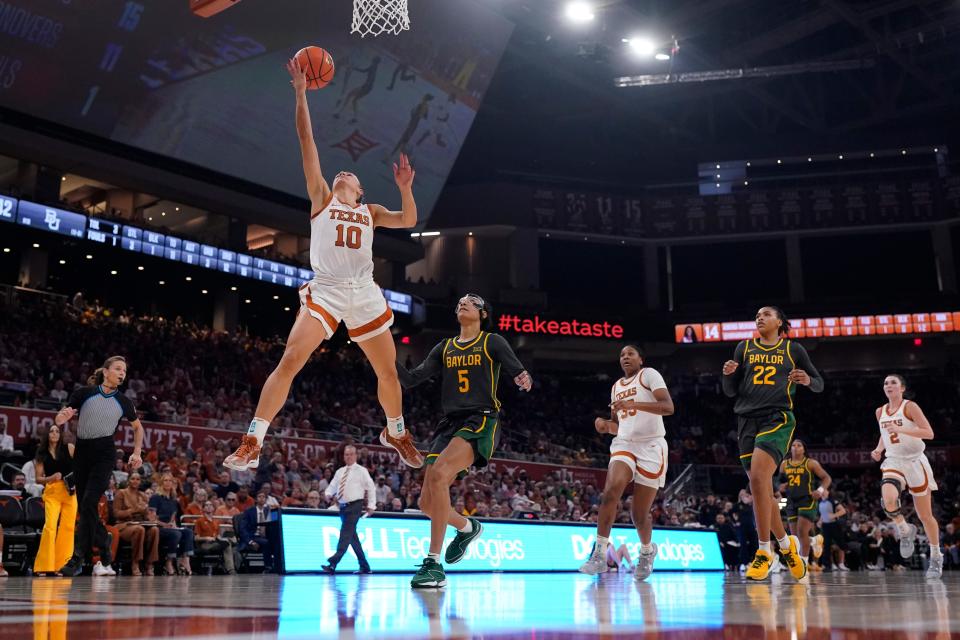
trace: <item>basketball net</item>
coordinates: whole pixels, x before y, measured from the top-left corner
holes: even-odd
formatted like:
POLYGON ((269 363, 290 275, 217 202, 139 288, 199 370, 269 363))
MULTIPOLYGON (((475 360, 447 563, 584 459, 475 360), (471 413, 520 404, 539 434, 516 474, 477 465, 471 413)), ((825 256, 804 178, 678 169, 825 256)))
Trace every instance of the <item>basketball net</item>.
POLYGON ((410 26, 407 4, 407 0, 354 0, 351 33, 357 33, 362 37, 368 35, 377 36, 383 33, 391 33, 396 35, 403 30, 409 30, 410 26))

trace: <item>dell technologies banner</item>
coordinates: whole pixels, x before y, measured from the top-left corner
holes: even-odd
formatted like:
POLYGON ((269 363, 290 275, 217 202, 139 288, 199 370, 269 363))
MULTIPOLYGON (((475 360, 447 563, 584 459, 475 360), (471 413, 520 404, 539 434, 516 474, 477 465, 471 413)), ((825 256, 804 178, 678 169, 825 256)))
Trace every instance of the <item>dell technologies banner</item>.
MULTIPOLYGON (((483 521, 483 535, 473 542, 462 562, 444 569, 460 571, 574 571, 586 560, 592 549, 595 538, 595 525, 569 523, 483 521)), ((411 572, 429 551, 430 522, 422 516, 394 516, 376 515, 360 520, 357 529, 364 551, 373 570, 411 572)), ((335 511, 285 510, 280 514, 285 572, 319 572, 336 549, 341 521, 335 511)), ((712 531, 681 529, 653 529, 653 540, 659 547, 655 570, 724 570, 717 534, 712 531)), ((633 527, 615 526, 611 534, 611 542, 617 546, 625 543, 633 559, 638 557, 640 542, 633 527)), ((359 568, 354 552, 350 549, 338 566, 338 570, 351 571, 359 568)), ((444 550, 453 537, 453 529, 449 529, 444 541, 444 550)))

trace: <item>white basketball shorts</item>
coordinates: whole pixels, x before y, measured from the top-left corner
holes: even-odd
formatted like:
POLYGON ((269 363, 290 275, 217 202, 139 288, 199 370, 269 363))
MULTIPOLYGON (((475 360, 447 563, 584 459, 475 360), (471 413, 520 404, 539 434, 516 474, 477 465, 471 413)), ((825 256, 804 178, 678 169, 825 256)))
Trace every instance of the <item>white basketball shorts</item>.
POLYGON ((351 339, 358 342, 370 339, 388 330, 392 325, 394 320, 393 313, 387 304, 381 290, 374 282, 354 285, 326 283, 315 279, 301 286, 299 291, 301 306, 313 317, 320 321, 327 333, 328 338, 333 335, 342 320, 346 325, 351 339))
POLYGON ((634 474, 633 482, 658 489, 665 486, 667 468, 668 450, 667 441, 663 438, 654 438, 646 440, 633 442, 614 438, 610 449, 611 453, 610 464, 612 465, 615 461, 625 463, 632 469, 634 474))
POLYGON ((929 461, 923 453, 918 456, 909 458, 886 457, 881 464, 881 471, 884 478, 889 477, 905 483, 911 494, 915 496, 922 496, 932 491, 938 490, 929 461))

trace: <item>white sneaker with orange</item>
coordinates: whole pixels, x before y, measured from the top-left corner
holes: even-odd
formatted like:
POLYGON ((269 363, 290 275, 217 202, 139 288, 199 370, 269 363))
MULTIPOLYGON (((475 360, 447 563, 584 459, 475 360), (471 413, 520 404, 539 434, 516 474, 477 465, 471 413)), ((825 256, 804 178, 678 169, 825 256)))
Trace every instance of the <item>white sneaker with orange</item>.
POLYGON ((261 446, 256 437, 251 435, 244 435, 241 439, 240 445, 236 451, 224 460, 223 465, 227 468, 240 471, 248 469, 253 469, 258 468, 261 449, 261 446))

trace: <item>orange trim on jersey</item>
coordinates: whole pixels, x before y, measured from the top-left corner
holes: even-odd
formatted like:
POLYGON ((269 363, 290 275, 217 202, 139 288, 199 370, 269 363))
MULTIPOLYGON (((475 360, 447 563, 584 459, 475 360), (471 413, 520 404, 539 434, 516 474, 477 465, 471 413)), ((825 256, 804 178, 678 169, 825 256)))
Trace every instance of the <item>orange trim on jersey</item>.
POLYGON ((884 413, 889 417, 894 416, 898 411, 906 405, 904 404, 910 401, 906 399, 902 399, 900 404, 894 412, 890 413, 889 409, 891 404, 887 403, 884 408, 884 413))
POLYGON ((636 469, 639 474, 646 478, 653 480, 659 478, 662 474, 664 470, 665 462, 662 450, 661 451, 661 465, 658 471, 654 474, 649 473, 638 465, 637 465, 636 469))
POLYGON ((329 206, 333 198, 333 194, 332 189, 324 201, 319 209, 314 213, 310 217, 311 221, 317 216, 325 209, 329 206))
POLYGON ((925 467, 921 463, 921 468, 923 472, 924 478, 923 485, 917 488, 909 488, 910 492, 916 494, 920 494, 924 493, 927 489, 929 485, 929 479, 926 473, 925 467))
POLYGON ((617 383, 624 387, 632 383, 637 377, 641 375, 644 368, 642 367, 634 376, 629 379, 620 378, 617 383))
POLYGON ((642 378, 642 374, 645 370, 645 368, 642 368, 639 373, 638 381, 641 387, 652 393, 652 389, 645 384, 644 383, 642 378))
POLYGON ((319 314, 328 325, 328 327, 331 332, 335 332, 339 324, 335 319, 333 315, 320 305, 315 302, 312 298, 312 293, 308 282, 305 300, 307 308, 319 314))
POLYGON ((378 329, 392 319, 393 315, 392 309, 388 306, 387 306, 385 311, 379 316, 373 320, 359 327, 347 330, 350 337, 356 337, 364 335, 378 329))

